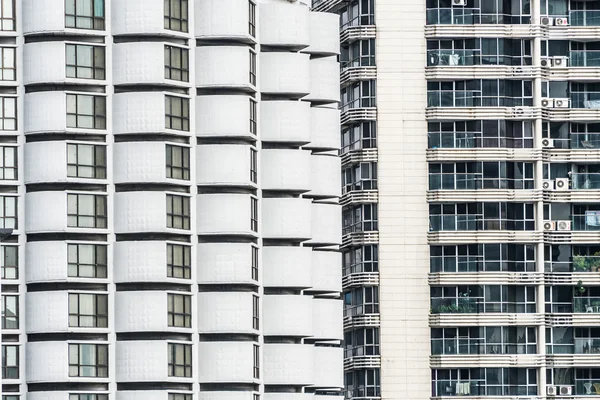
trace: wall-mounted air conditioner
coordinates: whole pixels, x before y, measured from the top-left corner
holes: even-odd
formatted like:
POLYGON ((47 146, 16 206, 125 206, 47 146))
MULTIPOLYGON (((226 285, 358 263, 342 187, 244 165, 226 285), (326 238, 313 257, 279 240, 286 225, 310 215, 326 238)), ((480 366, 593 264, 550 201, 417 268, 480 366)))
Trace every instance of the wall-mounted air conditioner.
POLYGON ((554 18, 550 17, 542 17, 540 23, 541 21, 541 25, 550 26, 554 25, 554 18))
POLYGON ((553 180, 544 180, 542 184, 542 189, 545 190, 554 190, 555 181, 553 180))
POLYGON ((559 231, 571 231, 571 221, 555 221, 556 223, 556 230, 559 231))
POLYGON ((569 25, 568 20, 567 18, 555 18, 554 21, 554 25, 557 26, 567 26, 569 25))
POLYGON ((554 143, 553 139, 545 138, 543 139, 542 140, 542 147, 545 148, 554 148, 554 143))
POLYGON ((568 66, 568 62, 569 58, 566 56, 556 56, 552 58, 552 67, 557 68, 563 68, 568 66))
POLYGON ((555 231, 556 229, 556 225, 555 221, 544 221, 543 223, 543 227, 544 231, 555 231))
POLYGON ((569 178, 557 178, 555 181, 555 189, 558 191, 565 191, 569 190, 569 178))

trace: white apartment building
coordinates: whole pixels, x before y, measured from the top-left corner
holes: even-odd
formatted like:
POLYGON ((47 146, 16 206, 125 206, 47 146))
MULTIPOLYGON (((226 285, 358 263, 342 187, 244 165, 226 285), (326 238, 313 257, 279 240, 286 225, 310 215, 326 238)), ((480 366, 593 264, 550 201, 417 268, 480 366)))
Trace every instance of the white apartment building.
POLYGON ((338 400, 343 398, 341 211, 340 205, 338 15, 312 11, 306 0, 1 0, 0 5, 0 227, 14 230, 1 244, 1 400, 338 400))
POLYGON ((345 387, 347 399, 440 399, 455 398, 538 399, 591 398, 600 395, 600 169, 600 1, 572 0, 313 0, 313 10, 340 14, 343 238, 344 348, 345 387))

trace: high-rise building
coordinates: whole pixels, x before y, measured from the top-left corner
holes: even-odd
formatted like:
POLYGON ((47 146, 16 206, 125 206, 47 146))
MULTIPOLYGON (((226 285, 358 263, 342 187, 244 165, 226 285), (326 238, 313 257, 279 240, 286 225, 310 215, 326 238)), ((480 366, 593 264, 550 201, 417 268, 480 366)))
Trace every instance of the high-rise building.
POLYGON ((1 0, 0 11, 0 227, 14 230, 0 245, 1 287, 2 400, 334 400, 342 398, 343 374, 341 275, 340 137, 338 16, 311 11, 306 0, 1 0))
POLYGON ((600 394, 600 267, 600 1, 551 0, 313 0, 313 9, 340 14, 343 243, 345 318, 345 385, 348 399, 420 399, 454 397, 557 398, 600 394))

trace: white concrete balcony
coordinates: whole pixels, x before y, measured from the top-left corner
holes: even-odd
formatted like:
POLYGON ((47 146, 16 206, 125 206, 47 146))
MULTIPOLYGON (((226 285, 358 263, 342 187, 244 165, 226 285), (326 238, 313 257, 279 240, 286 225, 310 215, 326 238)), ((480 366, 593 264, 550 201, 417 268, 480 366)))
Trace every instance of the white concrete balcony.
POLYGON ((315 338, 325 340, 343 340, 343 305, 342 300, 332 299, 320 299, 314 298, 313 301, 312 311, 313 309, 313 320, 312 325, 313 329, 312 336, 315 338))
POLYGON ((51 42, 40 42, 28 43, 23 46, 23 82, 25 85, 32 84, 70 84, 83 85, 87 84, 98 85, 102 85, 106 84, 105 77, 105 70, 98 71, 98 79, 67 77, 67 68, 65 64, 66 56, 66 46, 72 44, 104 47, 99 43, 85 42, 53 41, 51 42), (41 64, 45 68, 38 68, 41 64))
POLYGON ((114 266, 113 271, 113 278, 116 283, 139 282, 166 282, 191 283, 189 279, 168 277, 168 246, 171 245, 177 247, 173 249, 174 253, 181 251, 183 254, 185 243, 177 242, 153 241, 120 241, 113 244, 114 253, 113 262, 114 266))
POLYGON ((310 46, 302 51, 308 53, 322 55, 335 55, 340 54, 339 29, 339 17, 336 13, 318 12, 311 12, 309 15, 310 37, 310 46))
POLYGON ((341 161, 339 157, 335 155, 324 155, 314 154, 310 156, 311 166, 311 191, 307 194, 312 197, 327 198, 341 197, 341 187, 338 182, 341 182, 341 161))
POLYGON ((284 336, 307 337, 312 336, 313 332, 313 298, 310 296, 296 295, 265 295, 262 299, 262 306, 263 316, 262 320, 263 326, 263 333, 267 336, 284 336))
POLYGON ((195 30, 194 34, 197 39, 204 40, 232 40, 249 43, 256 42, 254 35, 250 32, 248 20, 248 4, 246 0, 206 0, 194 4, 195 24, 195 30))
MULTIPOLYGON (((266 393, 262 396, 264 400, 313 400, 317 397, 311 393, 266 393)), ((332 399, 324 399, 327 400, 344 400, 336 397, 332 399)), ((331 396, 327 396, 328 398, 331 396)))
POLYGON ((252 132, 250 126, 250 120, 253 101, 250 96, 238 95, 207 95, 196 97, 195 105, 196 125, 195 132, 197 137, 206 138, 220 137, 233 138, 256 139, 256 132, 252 132))
MULTIPOLYGON (((119 192, 114 195, 114 199, 115 215, 120 215, 115 220, 115 232, 118 234, 124 233, 155 232, 165 232, 183 234, 191 234, 190 228, 185 229, 185 225, 191 227, 191 202, 190 209, 185 211, 188 217, 186 222, 184 218, 177 228, 172 227, 168 227, 167 204, 167 193, 164 192, 140 191, 134 192, 119 192)), ((173 193, 173 195, 187 198, 189 203, 191 200, 183 193, 173 193)))
POLYGON ((251 92, 255 92, 255 86, 250 80, 250 47, 242 46, 203 46, 201 47, 196 47, 195 54, 196 87, 204 89, 213 89, 217 88, 226 89, 236 89, 251 92), (224 64, 229 67, 223 68, 224 64))
POLYGON ((267 53, 263 52, 259 54, 260 66, 260 89, 262 93, 277 95, 286 95, 292 98, 300 98, 309 94, 311 90, 310 79, 310 60, 308 54, 295 53, 273 52, 267 53))
POLYGON ((200 399, 205 400, 254 400, 254 392, 250 391, 205 391, 207 392, 200 391, 199 393, 200 399))
POLYGON ((256 232, 252 230, 251 223, 251 206, 253 197, 248 194, 240 194, 225 193, 221 194, 199 194, 197 197, 197 233, 200 235, 226 235, 257 236, 256 232))
MULTIPOLYGON (((168 392, 164 390, 135 390, 131 391, 116 391, 116 400, 169 400, 169 393, 177 393, 175 392, 168 392)), ((188 392, 176 392, 179 393, 190 393, 188 392)), ((64 400, 69 400, 68 398, 64 400)))
MULTIPOLYGON (((190 185, 189 177, 190 169, 189 163, 187 167, 187 173, 188 179, 174 179, 167 176, 167 146, 170 145, 181 147, 182 145, 178 143, 152 142, 139 142, 121 142, 113 144, 113 169, 114 183, 160 183, 184 185, 190 185)), ((189 152, 190 148, 185 145, 182 146, 189 152)))
POLYGON ((259 170, 261 174, 261 185, 263 190, 289 191, 300 193, 309 191, 311 187, 311 161, 312 157, 309 151, 290 149, 263 149, 261 152, 261 161, 259 170))
MULTIPOLYGON (((111 8, 112 22, 111 20, 112 35, 153 35, 183 37, 188 37, 188 29, 181 29, 185 32, 165 29, 164 1, 160 0, 128 0, 125 2, 113 2, 111 8)), ((188 17, 190 21, 189 11, 186 10, 188 17)))
POLYGON ((258 284, 252 278, 252 261, 253 253, 255 248, 249 243, 199 243, 197 246, 197 280, 199 284, 258 284))
POLYGON ((343 388, 344 384, 343 380, 344 376, 343 363, 341 362, 343 359, 343 348, 323 347, 316 346, 314 349, 314 387, 336 389, 343 388))
MULTIPOLYGON (((81 35, 106 35, 105 29, 97 30, 90 29, 93 25, 91 19, 86 19, 79 24, 82 28, 66 28, 66 15, 65 2, 57 2, 53 0, 24 0, 22 3, 22 11, 23 31, 24 35, 35 34, 81 35)), ((95 14, 99 23, 104 20, 104 13, 95 14)), ((161 20, 163 19, 161 6, 161 20)), ((104 26, 106 26, 106 21, 104 21, 104 26)))
MULTIPOLYGON (((156 92, 130 92, 126 93, 118 93, 113 96, 113 134, 149 134, 164 133, 168 134, 189 136, 189 105, 187 108, 188 114, 187 119, 183 118, 182 129, 167 128, 166 113, 166 96, 170 96, 178 98, 189 99, 186 97, 173 95, 172 93, 156 92)), ((182 108, 186 108, 185 104, 182 108)))
POLYGON ((323 107, 311 107, 310 112, 310 143, 304 147, 306 148, 322 150, 335 150, 339 149, 341 145, 340 124, 340 112, 337 108, 323 107))
POLYGON ((60 182, 81 183, 105 183, 106 169, 106 165, 97 164, 98 168, 90 167, 85 169, 78 167, 69 169, 68 164, 68 144, 99 145, 104 149, 107 147, 97 142, 86 142, 44 141, 42 142, 32 142, 24 144, 24 163, 28 166, 24 170, 24 180, 26 184, 41 183, 56 183, 60 182), (83 178, 77 177, 74 175, 97 176, 99 178, 83 178))
POLYGON ((118 43, 112 46, 113 85, 166 85, 184 87, 189 87, 189 65, 184 65, 182 60, 182 67, 188 68, 188 77, 185 81, 169 79, 165 79, 165 46, 177 47, 190 51, 186 46, 177 46, 171 43, 165 42, 145 42, 138 41, 134 42, 118 43))
POLYGON ((493 38, 501 37, 514 38, 530 38, 542 34, 542 28, 540 25, 518 24, 514 25, 504 24, 479 24, 475 25, 459 24, 455 25, 443 24, 437 25, 427 25, 425 28, 425 38, 447 37, 466 38, 478 37, 493 38))
POLYGON ((73 114, 76 110, 67 110, 67 97, 69 94, 86 96, 78 99, 93 102, 99 102, 107 97, 102 93, 50 91, 40 92, 27 93, 24 97, 24 109, 26 109, 23 127, 25 134, 34 133, 59 133, 63 132, 85 134, 106 134, 106 113, 87 118, 87 116, 84 121, 73 114), (67 111, 71 111, 68 119, 67 116, 67 111))
POLYGON ((336 103, 340 101, 340 89, 339 64, 336 57, 325 57, 310 60, 310 93, 303 99, 316 103, 336 103))
MULTIPOLYGON (((31 392, 27 394, 28 400, 70 400, 70 394, 73 392, 61 391, 43 391, 39 392, 31 392)), ((153 400, 163 400, 162 398, 158 399, 152 397, 148 397, 144 399, 153 400)), ((108 394, 108 392, 96 392, 102 394, 108 394)), ((121 396, 117 395, 117 399, 121 400, 121 396)), ((164 400, 167 400, 165 391, 165 396, 164 400)), ((123 393, 128 393, 127 391, 123 393)))
POLYGON ((199 186, 229 186, 256 187, 256 182, 252 182, 251 177, 251 156, 253 149, 250 145, 213 144, 209 145, 196 145, 196 181, 199 186))
POLYGON ((342 225, 341 206, 334 204, 327 204, 313 203, 311 211, 312 229, 312 237, 308 243, 315 245, 338 245, 342 243, 341 227, 342 225))
MULTIPOLYGON (((116 372, 115 376, 116 382, 182 382, 191 383, 193 378, 172 377, 168 376, 168 362, 169 358, 168 349, 169 347, 167 341, 117 341, 115 351, 116 359, 114 363, 116 372)), ((173 342, 178 344, 183 342, 173 342)))
POLYGON ((273 2, 271 3, 260 3, 258 8, 259 24, 259 36, 261 45, 266 46, 288 47, 294 49, 301 49, 307 47, 311 44, 309 7, 301 7, 295 4, 280 2, 273 2))
POLYGON ((199 332, 204 334, 227 333, 256 334, 257 330, 253 328, 253 313, 254 295, 250 292, 202 292, 197 295, 198 301, 198 310, 197 315, 201 316, 197 321, 199 332))
MULTIPOLYGON (((310 107, 310 103, 298 101, 262 101, 260 107, 261 137, 261 141, 274 142, 304 144, 311 141, 313 108, 310 107)), ((335 128, 339 143, 339 117, 338 124, 335 128)), ((325 129, 326 122, 324 120, 319 129, 325 129)), ((328 124, 326 128, 332 128, 328 124)))
POLYGON ((200 383, 253 383, 257 381, 253 376, 254 342, 199 342, 198 349, 199 371, 198 375, 200 383))
POLYGON ((342 281, 342 258, 341 253, 333 251, 322 251, 314 250, 311 255, 312 261, 312 280, 311 291, 327 292, 331 292, 333 293, 342 291, 341 283, 342 281))
POLYGON ((264 198, 262 201, 261 216, 263 237, 271 239, 286 239, 303 240, 310 239, 311 235, 311 204, 310 200, 299 198, 264 198))
POLYGON ((268 246, 262 248, 262 266, 263 286, 268 287, 308 288, 313 285, 312 272, 313 268, 311 268, 312 260, 312 250, 308 247, 284 246, 268 246))
MULTIPOLYGON (((168 326, 168 293, 164 291, 123 291, 115 293, 115 310, 119 310, 115 314, 115 332, 176 332, 191 333, 191 328, 172 327, 168 326)), ((195 324, 194 316, 199 314, 195 313, 195 308, 192 303, 192 319, 191 324, 195 324)), ((183 292, 178 292, 175 294, 186 294, 183 292)))
MULTIPOLYGON (((314 381, 314 347, 310 345, 296 344, 265 344, 263 347, 263 380, 266 385, 312 385, 314 381)), ((342 364, 340 357, 340 365, 342 364)))

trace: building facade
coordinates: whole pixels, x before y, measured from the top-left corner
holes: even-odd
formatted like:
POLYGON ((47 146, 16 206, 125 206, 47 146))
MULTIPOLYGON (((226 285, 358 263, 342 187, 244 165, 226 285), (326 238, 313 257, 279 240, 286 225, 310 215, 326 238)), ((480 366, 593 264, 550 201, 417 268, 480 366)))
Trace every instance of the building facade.
POLYGON ((0 227, 14 230, 1 244, 2 354, 1 400, 334 400, 342 398, 343 374, 341 275, 340 137, 338 16, 314 11, 302 0, 6 0, 0 2, 0 102, 0 164, 0 227))
POLYGON ((348 399, 418 399, 456 397, 554 398, 591 397, 600 393, 600 370, 596 364, 600 345, 599 215, 600 173, 600 62, 600 1, 539 0, 507 1, 485 0, 315 0, 313 9, 340 14, 341 70, 342 188, 345 320, 345 387, 348 399))

